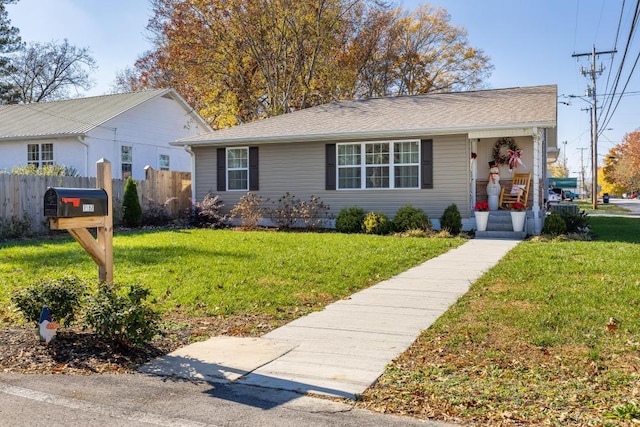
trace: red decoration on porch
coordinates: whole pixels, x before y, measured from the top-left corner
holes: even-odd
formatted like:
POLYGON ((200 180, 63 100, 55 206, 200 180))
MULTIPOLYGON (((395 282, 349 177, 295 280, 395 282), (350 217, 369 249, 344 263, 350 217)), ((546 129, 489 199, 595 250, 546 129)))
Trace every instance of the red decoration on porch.
POLYGON ((522 161, 521 159, 522 151, 521 149, 511 150, 512 149, 508 150, 509 162, 508 161, 510 171, 518 167, 519 163, 521 166, 526 167, 522 161))

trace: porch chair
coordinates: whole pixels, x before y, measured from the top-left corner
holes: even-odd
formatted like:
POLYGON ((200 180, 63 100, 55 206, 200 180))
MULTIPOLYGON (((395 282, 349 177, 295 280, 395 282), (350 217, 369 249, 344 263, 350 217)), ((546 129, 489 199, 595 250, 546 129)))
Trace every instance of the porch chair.
POLYGON ((526 206, 527 205, 529 189, 530 185, 531 173, 514 173, 511 185, 509 188, 502 187, 499 199, 499 209, 510 209, 510 204, 516 202, 522 203, 526 206))

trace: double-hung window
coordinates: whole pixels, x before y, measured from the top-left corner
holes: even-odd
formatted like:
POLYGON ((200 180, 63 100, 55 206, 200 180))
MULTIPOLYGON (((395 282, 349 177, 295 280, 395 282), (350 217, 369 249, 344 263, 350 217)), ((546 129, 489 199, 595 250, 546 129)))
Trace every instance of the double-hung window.
POLYGON ((54 165, 53 154, 53 143, 45 143, 43 144, 27 144, 27 165, 33 165, 38 168, 47 165, 54 165))
POLYGON ((337 144, 337 161, 338 189, 419 189, 420 165, 420 141, 399 141, 397 142, 374 142, 337 144))
POLYGON ((170 156, 165 154, 160 154, 159 157, 159 169, 163 171, 169 171, 170 169, 170 156))
POLYGON ((240 148, 227 148, 226 153, 227 169, 227 189, 231 191, 234 190, 238 190, 247 191, 249 188, 249 151, 248 147, 244 147, 240 148))
POLYGON ((126 179, 132 175, 132 146, 121 146, 121 165, 122 179, 126 179))

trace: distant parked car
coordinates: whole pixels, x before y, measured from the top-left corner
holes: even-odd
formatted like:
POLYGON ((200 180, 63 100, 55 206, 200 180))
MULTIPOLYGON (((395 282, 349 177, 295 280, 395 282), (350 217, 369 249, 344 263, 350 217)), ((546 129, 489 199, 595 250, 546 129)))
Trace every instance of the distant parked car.
POLYGON ((563 200, 563 190, 559 188, 549 188, 548 191, 548 196, 547 198, 548 202, 559 202, 563 200))
POLYGON ((558 188, 550 188, 548 189, 547 200, 547 209, 551 203, 558 203, 562 201, 563 199, 563 194, 562 189, 558 188))
POLYGON ((578 195, 569 190, 563 190, 563 196, 564 200, 572 201, 577 198, 578 198, 578 195))

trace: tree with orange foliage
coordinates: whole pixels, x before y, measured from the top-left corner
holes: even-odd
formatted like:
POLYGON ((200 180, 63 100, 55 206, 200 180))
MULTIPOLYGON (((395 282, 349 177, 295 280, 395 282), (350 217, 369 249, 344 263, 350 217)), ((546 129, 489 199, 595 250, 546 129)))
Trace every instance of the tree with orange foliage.
POLYGON ((121 73, 116 84, 122 90, 172 86, 216 129, 293 111, 339 99, 423 93, 478 88, 492 68, 482 51, 469 46, 465 31, 450 25, 447 11, 424 6, 412 14, 394 10, 377 0, 152 0, 154 15, 148 27, 152 35, 155 48, 137 61, 135 69, 121 73))
POLYGON ((640 188, 640 131, 637 130, 625 135, 622 143, 615 146, 609 151, 604 161, 603 174, 606 182, 613 184, 622 192, 638 191, 640 188))

